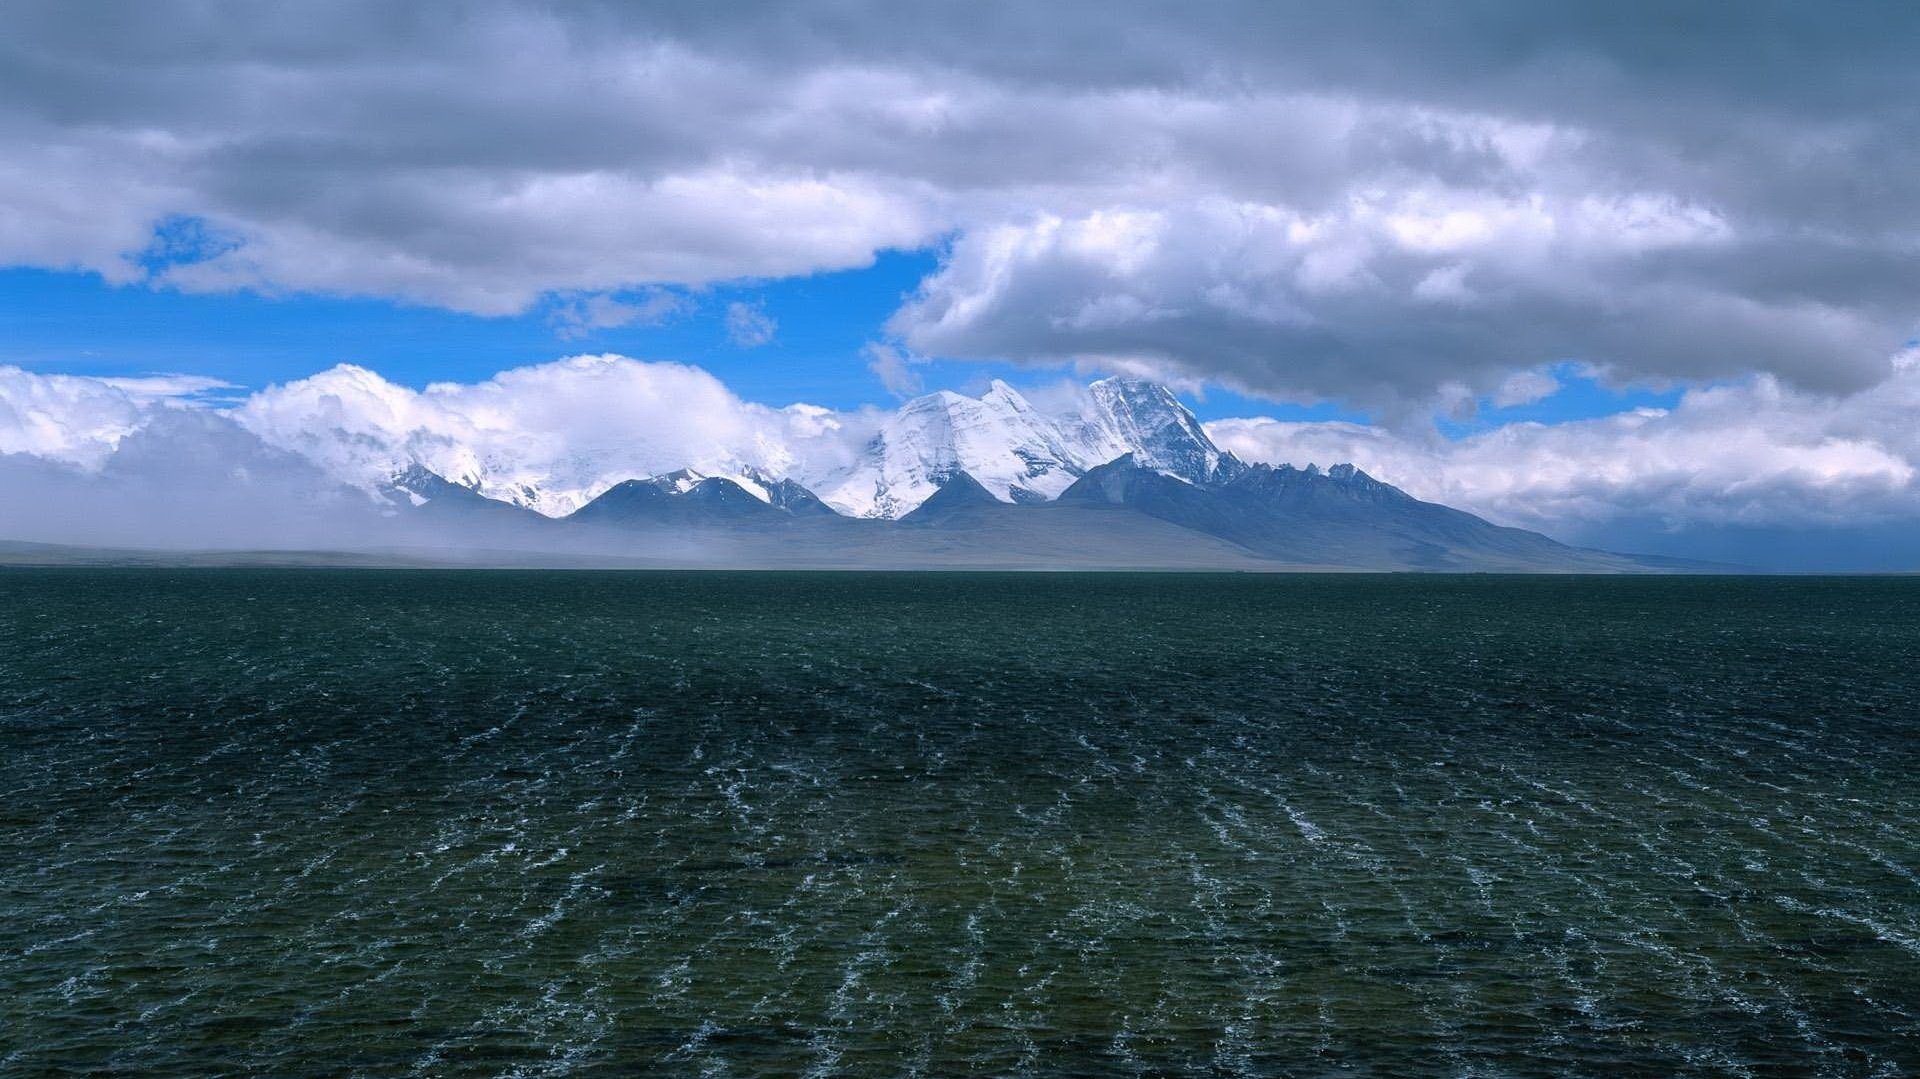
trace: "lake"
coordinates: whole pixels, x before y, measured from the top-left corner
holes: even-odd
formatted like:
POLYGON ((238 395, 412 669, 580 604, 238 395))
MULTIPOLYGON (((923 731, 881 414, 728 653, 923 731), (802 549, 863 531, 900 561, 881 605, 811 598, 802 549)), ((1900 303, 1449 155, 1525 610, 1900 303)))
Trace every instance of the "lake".
POLYGON ((0 1074, 123 1072, 157 1075, 1033 1075, 1900 1075, 1920 1070, 1920 579, 37 569, 0 574, 0 1074))

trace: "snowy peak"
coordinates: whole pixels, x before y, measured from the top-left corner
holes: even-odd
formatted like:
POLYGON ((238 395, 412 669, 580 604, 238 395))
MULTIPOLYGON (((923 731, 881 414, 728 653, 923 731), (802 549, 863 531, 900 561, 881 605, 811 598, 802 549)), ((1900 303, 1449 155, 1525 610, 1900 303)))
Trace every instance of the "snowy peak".
POLYGON ((615 485, 569 516, 569 520, 600 526, 663 524, 704 525, 757 522, 784 517, 783 512, 730 479, 679 472, 643 480, 628 480, 615 485))
POLYGON ((1090 419, 1108 439, 1132 452, 1138 466, 1159 470, 1192 483, 1206 483, 1219 478, 1222 469, 1237 470, 1239 462, 1219 449, 1204 432, 1198 419, 1163 385, 1142 380, 1115 377, 1096 381, 1088 388, 1095 407, 1090 419))
POLYGON ((715 480, 726 481, 762 502, 770 502, 771 498, 767 487, 774 481, 750 466, 732 471, 706 471, 689 468, 684 468, 652 477, 645 481, 668 493, 678 495, 690 493, 702 485, 715 480))
POLYGON ((667 493, 676 495, 687 494, 709 478, 706 474, 687 468, 683 468, 672 472, 653 477, 645 482, 667 493))
POLYGON ((1058 420, 1039 411, 1012 387, 996 379, 979 398, 943 390, 912 399, 887 418, 853 464, 821 486, 821 498, 852 516, 897 518, 925 501, 948 479, 962 470, 999 501, 1046 501, 1058 495, 1088 467, 1086 450, 1058 420))
POLYGON ((377 491, 396 504, 418 506, 442 497, 457 497, 461 492, 472 493, 470 488, 454 483, 416 462, 394 473, 377 491))
POLYGON ((1055 413, 1043 411, 1007 383, 995 379, 978 398, 945 390, 913 398, 888 417, 855 461, 818 487, 821 497, 846 514, 865 517, 898 518, 930 498, 951 475, 964 471, 998 502, 1040 502, 1055 499, 1090 469, 1131 453, 1137 464, 1192 483, 1222 482, 1246 468, 1211 442, 1195 416, 1165 386, 1138 379, 1110 378, 1093 383, 1077 406, 1055 413))
POLYGON ((832 516, 837 512, 827 505, 808 488, 791 479, 783 478, 777 479, 760 469, 748 466, 741 470, 741 474, 730 478, 749 493, 773 506, 796 516, 832 516))

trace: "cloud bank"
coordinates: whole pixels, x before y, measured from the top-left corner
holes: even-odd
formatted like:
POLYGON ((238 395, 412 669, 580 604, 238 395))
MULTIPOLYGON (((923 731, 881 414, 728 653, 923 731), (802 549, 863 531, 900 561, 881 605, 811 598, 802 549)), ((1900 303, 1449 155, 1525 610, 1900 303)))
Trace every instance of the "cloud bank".
POLYGON ((1492 393, 1517 371, 1577 359, 1629 380, 1770 377, 1789 390, 1847 396, 1891 376, 1885 359, 1915 334, 1920 263, 1920 10, 1909 4, 1606 5, 1192 4, 998 4, 914 8, 865 3, 692 6, 479 2, 421 8, 375 3, 262 5, 197 1, 136 6, 22 2, 0 10, 1 263, 75 269, 172 288, 369 295, 493 316, 547 307, 563 332, 652 318, 651 290, 860 267, 884 249, 939 246, 945 262, 888 324, 907 354, 1142 369, 1292 399, 1338 399, 1409 415, 1454 392, 1492 393))
POLYGON ((227 415, 191 400, 205 380, 167 379, 129 381, 31 375, 16 368, 0 367, 0 534, 0 540, 144 548, 349 548, 366 546, 380 535, 379 507, 366 493, 346 487, 313 461, 262 442, 227 415))
POLYGON ((392 383, 368 369, 347 365, 255 394, 233 412, 234 421, 267 444, 301 455, 347 483, 371 488, 414 462, 493 497, 524 503, 554 517, 567 514, 617 482, 688 467, 719 474, 750 466, 777 476, 818 477, 844 463, 872 429, 872 420, 860 413, 838 413, 802 403, 778 409, 742 401, 712 375, 698 368, 670 363, 644 363, 618 356, 584 356, 506 371, 480 383, 433 383, 420 392, 392 383))
POLYGON ((1834 401, 1795 393, 1772 379, 1687 393, 1673 410, 1641 409, 1602 418, 1554 424, 1514 423, 1458 440, 1410 438, 1383 427, 1346 423, 1300 423, 1261 418, 1222 420, 1206 425, 1215 441, 1250 461, 1350 461, 1426 499, 1462 506, 1510 523, 1561 529, 1642 514, 1656 516, 1675 528, 1696 523, 1858 523, 1914 515, 1915 478, 1920 475, 1920 439, 1911 418, 1920 405, 1920 375, 1904 371, 1884 393, 1834 401))

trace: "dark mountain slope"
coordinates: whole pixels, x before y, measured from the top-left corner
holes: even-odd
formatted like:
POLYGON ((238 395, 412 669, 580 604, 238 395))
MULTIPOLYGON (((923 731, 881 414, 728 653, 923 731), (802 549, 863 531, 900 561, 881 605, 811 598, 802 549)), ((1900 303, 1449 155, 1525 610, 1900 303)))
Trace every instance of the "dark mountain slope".
MULTIPOLYGON (((549 552, 570 557, 637 559, 649 564, 716 567, 1290 569, 1469 572, 1664 572, 1724 570, 1578 549, 1525 530, 1502 527, 1449 507, 1423 502, 1348 465, 1327 470, 1246 465, 1225 454, 1211 471, 1217 481, 1197 484, 1139 464, 1129 455, 1089 471, 1050 504, 1000 502, 967 472, 956 471, 916 510, 897 521, 851 519, 836 515, 796 483, 781 492, 786 505, 762 500, 733 480, 687 473, 619 483, 566 519, 552 520, 419 470, 395 478, 394 500, 408 508, 401 518, 432 538, 408 543, 549 552)), ((752 478, 772 492, 778 483, 752 478)))
POLYGON ((1224 483, 1194 484, 1136 465, 1129 455, 1091 471, 1061 495, 1061 503, 1102 503, 1121 506, 1238 544, 1266 557, 1297 563, 1384 570, 1532 572, 1634 572, 1657 568, 1628 557, 1570 547, 1533 532, 1496 525, 1462 511, 1419 500, 1346 464, 1327 471, 1262 465, 1242 466, 1224 483))
POLYGON ((937 490, 916 508, 899 519, 899 524, 907 526, 923 526, 957 522, 975 517, 981 512, 995 514, 1002 508, 1011 509, 1015 507, 997 499, 967 472, 959 471, 948 476, 937 490))
POLYGON ((676 474, 647 480, 629 480, 615 485, 565 519, 571 525, 608 527, 677 525, 682 526, 744 526, 773 524, 791 517, 786 511, 761 500, 731 480, 710 477, 692 481, 679 489, 684 478, 676 474))

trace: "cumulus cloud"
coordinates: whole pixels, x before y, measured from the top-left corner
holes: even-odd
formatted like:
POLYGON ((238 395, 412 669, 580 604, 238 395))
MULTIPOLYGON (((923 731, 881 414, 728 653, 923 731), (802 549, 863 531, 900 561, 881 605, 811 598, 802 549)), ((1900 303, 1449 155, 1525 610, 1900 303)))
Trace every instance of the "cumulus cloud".
POLYGON ((1492 394, 1515 372, 1575 359, 1634 376, 1697 380, 1765 372, 1796 388, 1846 395, 1887 375, 1883 357, 1913 333, 1920 235, 1920 75, 1912 61, 1920 15, 1912 5, 1757 4, 1703 16, 1654 5, 1581 9, 1516 1, 1410 10, 1403 5, 1149 4, 987 4, 948 9, 860 3, 731 7, 490 2, 431 9, 372 3, 269 5, 184 2, 148 4, 14 3, 0 14, 0 201, 0 262, 74 269, 190 290, 310 291, 388 297, 489 315, 527 311, 558 295, 566 333, 632 316, 635 291, 864 266, 881 250, 952 243, 947 262, 893 322, 905 346, 942 355, 1126 367, 1301 399, 1334 397, 1411 410, 1452 385, 1492 394))
POLYGON ((100 378, 35 374, 13 366, 0 366, 0 454, 22 454, 96 470, 127 437, 152 421, 158 409, 177 406, 207 391, 233 388, 223 381, 196 376, 162 375, 140 377, 100 378))
POLYGON ((1094 358, 1219 381, 1263 395, 1305 401, 1333 398, 1384 409, 1432 406, 1452 384, 1511 397, 1510 377, 1545 360, 1581 360, 1627 379, 1727 377, 1758 369, 1810 388, 1839 392, 1871 385, 1886 375, 1885 357, 1906 335, 1899 314, 1817 302, 1761 302, 1730 287, 1713 264, 1745 255, 1717 218, 1699 209, 1650 202, 1547 198, 1536 192, 1500 200, 1463 192, 1402 192, 1378 199, 1359 197, 1326 214, 1304 214, 1279 205, 1211 200, 1178 208, 1053 217, 969 233, 889 327, 914 350, 937 355, 1045 362, 1094 358))
POLYGON ((679 364, 641 362, 617 356, 585 356, 507 371, 479 383, 437 383, 417 391, 350 364, 254 393, 231 409, 200 395, 226 383, 182 376, 105 379, 49 375, 0 366, 0 506, 0 539, 144 548, 368 548, 425 542, 444 547, 450 537, 395 517, 385 492, 388 482, 415 462, 497 498, 562 516, 621 480, 691 467, 724 474, 752 467, 783 476, 812 476, 844 465, 872 425, 872 417, 797 404, 780 410, 742 401, 706 372, 679 364))
POLYGON ((477 383, 435 383, 419 391, 390 382, 369 369, 348 365, 258 392, 233 413, 238 423, 269 445, 317 462, 330 474, 362 486, 374 486, 415 462, 489 495, 557 516, 566 514, 618 482, 688 467, 722 474, 750 466, 778 476, 814 477, 848 461, 872 422, 859 413, 841 413, 802 404, 776 409, 743 401, 712 375, 696 367, 602 355, 512 369, 477 383))

